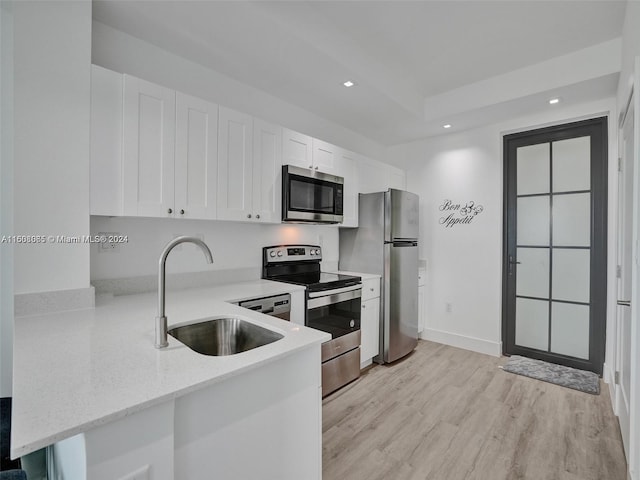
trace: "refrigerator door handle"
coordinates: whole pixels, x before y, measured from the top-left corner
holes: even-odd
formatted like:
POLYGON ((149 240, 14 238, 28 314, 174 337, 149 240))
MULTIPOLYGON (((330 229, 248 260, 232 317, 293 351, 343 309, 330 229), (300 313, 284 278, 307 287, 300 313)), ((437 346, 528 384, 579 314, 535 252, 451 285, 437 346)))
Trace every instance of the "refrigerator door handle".
POLYGON ((386 242, 392 245, 394 247, 416 247, 418 242, 414 240, 415 241, 398 241, 386 242))

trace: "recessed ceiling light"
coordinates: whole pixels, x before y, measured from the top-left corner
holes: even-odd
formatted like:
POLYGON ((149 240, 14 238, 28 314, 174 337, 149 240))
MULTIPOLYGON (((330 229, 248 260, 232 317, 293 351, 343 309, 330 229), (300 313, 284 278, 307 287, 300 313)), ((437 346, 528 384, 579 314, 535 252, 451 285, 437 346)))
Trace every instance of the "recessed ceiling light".
POLYGON ((444 127, 443 128, 447 129, 452 127, 451 126, 450 124, 446 124, 442 126, 444 127))
POLYGON ((355 85, 354 81, 348 80, 343 83, 343 85, 346 87, 351 87, 355 85))
POLYGON ((556 104, 560 102, 560 99, 558 98, 553 98, 549 100, 549 104, 556 104))

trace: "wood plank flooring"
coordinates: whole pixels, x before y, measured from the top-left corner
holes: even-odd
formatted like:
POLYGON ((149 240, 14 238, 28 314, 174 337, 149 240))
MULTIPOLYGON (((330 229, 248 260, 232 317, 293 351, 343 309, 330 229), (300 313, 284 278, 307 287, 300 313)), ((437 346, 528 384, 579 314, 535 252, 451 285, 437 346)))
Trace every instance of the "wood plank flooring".
POLYGON ((595 396, 506 372, 497 367, 507 360, 421 340, 416 351, 407 358, 390 366, 376 366, 367 371, 361 378, 326 398, 323 403, 323 480, 330 480, 512 480, 516 479, 557 480, 626 480, 626 463, 617 421, 612 411, 606 384, 601 383, 601 395, 595 396))

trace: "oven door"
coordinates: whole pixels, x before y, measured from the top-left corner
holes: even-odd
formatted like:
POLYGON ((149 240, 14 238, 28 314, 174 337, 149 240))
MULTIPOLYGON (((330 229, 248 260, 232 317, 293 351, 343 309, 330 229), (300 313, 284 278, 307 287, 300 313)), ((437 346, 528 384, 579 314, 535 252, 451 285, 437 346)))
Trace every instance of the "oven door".
POLYGON ((329 223, 341 223, 343 219, 343 189, 344 179, 338 176, 326 174, 297 167, 287 165, 283 167, 283 182, 282 220, 294 222, 329 223))
POLYGON ((310 293, 307 305, 307 326, 319 330, 330 333, 333 340, 360 330, 361 318, 361 285, 359 285, 328 291, 310 293))

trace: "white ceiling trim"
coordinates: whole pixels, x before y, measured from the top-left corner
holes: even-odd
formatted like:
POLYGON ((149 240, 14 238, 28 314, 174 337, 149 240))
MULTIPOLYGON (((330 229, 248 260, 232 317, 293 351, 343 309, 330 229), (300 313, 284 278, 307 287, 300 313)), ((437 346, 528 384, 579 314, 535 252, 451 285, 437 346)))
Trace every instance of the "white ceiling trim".
POLYGON ((604 77, 620 72, 622 43, 621 37, 565 55, 559 56, 549 60, 446 92, 442 94, 426 98, 424 104, 426 121, 436 121, 466 112, 470 112, 517 99, 546 92, 552 97, 555 90, 586 81, 604 77))

